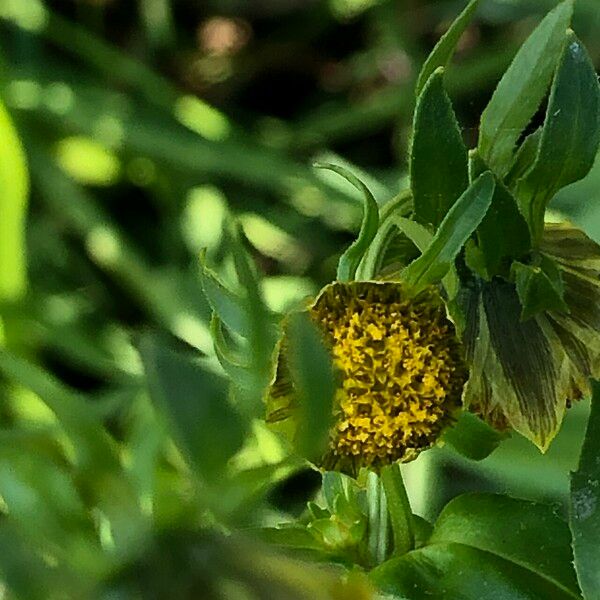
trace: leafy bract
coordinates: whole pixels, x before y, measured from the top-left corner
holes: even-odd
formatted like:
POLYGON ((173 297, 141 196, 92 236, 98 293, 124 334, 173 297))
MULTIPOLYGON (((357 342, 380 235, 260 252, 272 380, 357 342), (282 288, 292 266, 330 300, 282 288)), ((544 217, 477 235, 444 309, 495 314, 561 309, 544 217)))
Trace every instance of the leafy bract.
POLYGON ((442 278, 447 273, 456 257, 469 237, 482 221, 491 203, 495 187, 494 177, 490 172, 486 172, 476 179, 455 203, 445 217, 426 251, 403 271, 402 278, 408 285, 418 289, 426 286, 442 278))
POLYGON ((444 432, 442 440, 450 445, 460 454, 472 460, 483 460, 495 450, 506 436, 506 434, 501 433, 496 430, 473 414, 468 412, 463 412, 458 419, 456 424, 444 432))
POLYGON ((364 213, 358 237, 342 255, 339 260, 337 272, 337 280, 342 281, 350 281, 354 279, 359 265, 366 251, 376 234, 379 224, 379 211, 377 203, 367 186, 349 171, 343 167, 331 164, 317 163, 314 167, 330 170, 342 176, 358 190, 362 193, 364 205, 364 213))
MULTIPOLYGON (((507 275, 511 261, 523 257, 530 249, 530 237, 527 223, 519 211, 516 200, 502 182, 496 180, 496 185, 491 205, 486 215, 477 229, 477 237, 478 249, 481 253, 481 259, 484 275, 488 279, 496 275, 507 275)), ((479 155, 476 149, 470 153, 470 175, 472 180, 489 168, 479 155)))
POLYGON ((537 110, 546 93, 565 41, 564 34, 569 25, 573 9, 573 0, 567 0, 560 4, 546 16, 521 47, 510 66, 499 83, 488 105, 482 114, 478 147, 482 157, 487 164, 497 175, 504 176, 510 166, 515 145, 519 137, 537 110))
POLYGON ((522 213, 526 216, 534 242, 540 242, 544 226, 544 215, 547 204, 561 188, 586 176, 594 162, 600 140, 600 88, 595 70, 589 55, 574 33, 568 32, 564 48, 551 91, 548 107, 535 162, 531 168, 515 187, 522 213))
POLYGON ((568 313, 569 308, 564 299, 564 286, 559 269, 549 257, 541 256, 538 264, 525 264, 515 261, 512 266, 512 273, 515 279, 516 287, 522 307, 521 319, 526 320, 539 313, 549 310, 568 313))
POLYGON ((443 68, 438 68, 430 77, 417 101, 414 117, 413 136, 410 154, 410 175, 416 220, 424 224, 430 224, 437 228, 449 210, 468 186, 468 164, 467 151, 449 98, 443 87, 443 68))

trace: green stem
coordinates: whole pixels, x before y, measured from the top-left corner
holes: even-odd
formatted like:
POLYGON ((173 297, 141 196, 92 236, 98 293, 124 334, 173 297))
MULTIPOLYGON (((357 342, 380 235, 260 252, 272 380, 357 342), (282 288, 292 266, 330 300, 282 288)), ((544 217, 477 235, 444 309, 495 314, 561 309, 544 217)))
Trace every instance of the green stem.
POLYGON ((387 498, 387 506, 390 516, 394 539, 394 549, 393 554, 397 556, 403 555, 414 548, 414 538, 413 517, 408 497, 406 491, 399 464, 395 464, 383 468, 381 472, 381 482, 387 498))
POLYGON ((382 483, 378 475, 373 472, 369 472, 367 478, 367 499, 369 512, 368 519, 368 552, 369 562, 372 566, 376 566, 382 563, 388 558, 389 550, 389 531, 390 525, 389 520, 387 500, 382 483))

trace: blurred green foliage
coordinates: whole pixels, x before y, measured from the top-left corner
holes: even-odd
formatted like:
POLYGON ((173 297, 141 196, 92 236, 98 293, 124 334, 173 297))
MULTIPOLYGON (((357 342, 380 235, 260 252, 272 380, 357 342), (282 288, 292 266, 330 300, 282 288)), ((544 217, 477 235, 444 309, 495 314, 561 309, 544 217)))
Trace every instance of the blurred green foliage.
MULTIPOLYGON (((211 338, 211 306, 202 289, 198 256, 201 249, 223 283, 237 291, 240 268, 228 250, 227 215, 236 215, 263 278, 259 286, 270 310, 279 314, 335 277, 335 263, 361 221, 362 194, 335 174, 310 168, 314 159, 353 166, 381 205, 405 187, 414 84, 423 60, 464 3, 452 0, 203 0, 0 0, 0 134, 0 374, 0 551, 5 580, 24 597, 46 598, 49 585, 81 597, 95 593, 89 582, 108 581, 105 598, 186 596, 202 588, 232 599, 242 589, 261 598, 270 585, 279 585, 283 598, 305 597, 265 567, 261 580, 256 566, 282 560, 277 570, 298 583, 297 564, 244 546, 245 540, 218 541, 197 529, 267 526, 296 513, 316 485, 256 419, 219 431, 211 407, 175 406, 165 396, 156 412, 142 384, 142 365, 166 364, 183 397, 194 393, 193 381, 226 410, 230 408, 211 338), (168 432, 197 419, 206 430, 198 436, 169 439, 168 432), (175 579, 184 564, 193 580, 179 582, 180 590, 160 590, 161 582, 175 579), (163 563, 165 548, 181 548, 181 555, 163 563), (34 557, 27 550, 31 539, 44 540, 34 557), (224 560, 237 551, 247 557, 233 565, 224 560), (57 574, 53 559, 65 567, 57 574)), ((561 434, 544 457, 516 435, 480 464, 469 462, 448 448, 436 448, 403 469, 414 511, 433 519, 448 499, 467 489, 482 488, 566 505, 569 471, 575 469, 588 411, 583 402, 571 410, 561 434)), ((445 79, 466 139, 473 146, 479 115, 521 41, 556 0, 484 0, 473 23, 466 30, 445 79)), ((553 207, 600 241, 600 165, 598 161, 590 176, 561 192, 553 207)), ((596 0, 578 0, 573 26, 600 67, 600 15, 596 0)), ((161 380, 150 381, 150 395, 161 397, 161 380)), ((321 589, 307 588, 323 595, 335 574, 318 572, 329 583, 321 589)))

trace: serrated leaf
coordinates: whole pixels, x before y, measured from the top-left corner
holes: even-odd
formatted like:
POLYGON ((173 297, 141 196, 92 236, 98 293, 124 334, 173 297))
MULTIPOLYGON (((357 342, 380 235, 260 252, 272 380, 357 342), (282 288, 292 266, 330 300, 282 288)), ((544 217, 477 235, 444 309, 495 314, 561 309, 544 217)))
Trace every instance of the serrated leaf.
POLYGON ((141 339, 140 353, 148 381, 149 391, 152 399, 167 420, 173 437, 190 464, 205 481, 214 481, 221 477, 226 463, 240 448, 244 439, 244 427, 238 414, 228 402, 225 382, 188 358, 172 350, 158 337, 148 334, 141 339))
POLYGON ((251 372, 250 366, 245 358, 240 353, 233 349, 226 339, 222 327, 222 323, 215 312, 211 319, 210 329, 212 337, 215 354, 222 368, 231 380, 233 384, 243 389, 249 389, 256 384, 251 372))
POLYGON ((457 46, 458 42, 470 23, 479 3, 479 0, 471 0, 459 16, 454 21, 446 32, 440 39, 426 60, 419 74, 416 85, 415 94, 418 97, 425 86, 432 73, 439 67, 445 67, 449 63, 453 56, 457 46))
POLYGON ((202 287, 208 302, 214 312, 227 327, 238 334, 247 337, 250 329, 247 312, 245 304, 245 299, 228 288, 221 282, 214 272, 207 267, 205 259, 205 253, 202 253, 200 259, 201 270, 200 271, 202 287))
POLYGON ((420 289, 444 277, 466 241, 482 221, 491 203, 495 188, 494 177, 489 171, 477 178, 454 204, 440 225, 431 243, 423 254, 409 265, 402 273, 402 278, 411 288, 420 289))
POLYGON ((324 163, 316 163, 314 167, 333 171, 341 176, 362 193, 363 203, 363 217, 358 237, 342 255, 338 261, 337 281, 349 281, 354 280, 359 265, 369 246, 376 234, 379 226, 379 209, 375 199, 366 185, 346 168, 336 165, 324 163))
POLYGON ((240 283, 245 292, 244 301, 244 308, 247 320, 247 332, 245 336, 248 342, 249 353, 248 362, 255 384, 251 389, 247 389, 244 398, 243 410, 250 416, 262 415, 263 409, 263 400, 267 389, 272 381, 276 365, 275 349, 280 335, 279 325, 268 310, 261 295, 258 277, 254 270, 254 266, 243 245, 243 234, 238 224, 234 222, 230 222, 226 231, 228 243, 233 256, 235 269, 240 283))
MULTIPOLYGON (((481 223, 477 229, 477 241, 485 266, 486 278, 490 278, 496 275, 507 275, 512 260, 523 257, 529 250, 531 242, 527 223, 519 211, 516 201, 504 185, 496 180, 496 186, 490 207, 481 223)), ((470 152, 470 174, 472 179, 489 169, 476 150, 470 152)))
POLYGON ((595 384, 588 424, 577 471, 571 474, 569 516, 577 577, 586 600, 597 600, 600 587, 600 527, 600 387, 595 384))
POLYGON ((564 287, 559 270, 549 257, 540 257, 539 264, 525 264, 515 261, 512 266, 511 273, 515 280, 517 291, 522 308, 521 319, 524 321, 539 313, 550 310, 569 314, 569 308, 564 299, 564 287))
POLYGON ((467 151, 449 98, 444 89, 443 82, 443 69, 439 68, 432 74, 418 99, 414 115, 413 136, 410 154, 410 176, 416 220, 424 224, 430 224, 437 228, 456 201, 468 186, 468 166, 467 151))
POLYGON ((588 53, 572 31, 567 33, 565 45, 553 84, 536 160, 532 167, 516 186, 516 193, 521 209, 529 224, 534 242, 539 243, 543 234, 545 209, 548 203, 561 188, 586 176, 594 163, 600 141, 600 88, 595 70, 588 53))
POLYGON ((451 445, 458 453, 467 458, 478 461, 485 459, 500 445, 501 441, 507 437, 507 435, 499 432, 473 414, 468 412, 463 412, 458 419, 457 423, 445 431, 441 440, 451 445))
POLYGON ((546 16, 521 47, 510 66, 499 83, 488 105, 482 114, 478 147, 482 157, 491 169, 502 178, 510 166, 515 145, 519 137, 537 110, 546 93, 564 44, 564 34, 569 25, 573 9, 573 0, 567 0, 560 4, 546 16))

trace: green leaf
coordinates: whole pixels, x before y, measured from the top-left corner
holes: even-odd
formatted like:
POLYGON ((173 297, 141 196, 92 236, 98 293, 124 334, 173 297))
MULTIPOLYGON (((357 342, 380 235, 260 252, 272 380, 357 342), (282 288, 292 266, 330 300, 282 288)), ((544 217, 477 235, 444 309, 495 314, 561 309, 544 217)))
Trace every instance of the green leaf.
POLYGON ((355 481, 345 474, 334 471, 327 471, 323 474, 322 485, 322 492, 328 509, 332 514, 335 510, 335 500, 339 495, 343 495, 348 498, 352 495, 351 491, 356 485, 355 481))
POLYGON ((375 586, 391 600, 421 600, 428 598, 443 600, 481 600, 489 598, 505 600, 572 600, 573 595, 562 591, 555 586, 525 569, 491 554, 466 545, 451 543, 441 543, 434 546, 426 546, 398 558, 392 559, 371 571, 370 577, 375 586))
POLYGON ((467 494, 454 499, 445 507, 436 523, 428 545, 399 558, 393 559, 373 571, 372 578, 384 592, 403 595, 411 600, 426 597, 478 599, 485 597, 514 599, 565 598, 580 598, 573 565, 567 524, 549 506, 492 494, 467 494))
MULTIPOLYGON (((412 220, 398 216, 393 219, 393 222, 398 228, 418 249, 423 254, 432 242, 434 237, 432 233, 424 226, 412 220)), ((456 270, 452 265, 447 273, 442 280, 448 299, 454 298, 458 291, 460 284, 456 270)))
POLYGON ((16 597, 31 600, 47 600, 49 590, 63 589, 64 582, 62 578, 63 572, 57 572, 56 568, 49 565, 46 557, 41 556, 37 553, 32 551, 31 545, 15 524, 3 519, 0 523, 0 574, 3 581, 16 597))
POLYGON ((508 436, 497 431, 473 414, 465 411, 460 416, 456 424, 444 432, 442 440, 452 446, 454 450, 469 459, 478 461, 486 458, 500 445, 501 441, 508 436))
POLYGON ((440 279, 447 273, 456 257, 469 237, 482 221, 491 203, 495 188, 494 176, 487 171, 475 180, 456 202, 447 214, 426 251, 403 271, 402 278, 409 286, 420 289, 440 279))
POLYGON ((250 389, 255 383, 250 367, 245 357, 231 347, 230 343, 226 339, 223 330, 222 323, 215 312, 211 319, 210 329, 213 341, 213 345, 217 359, 225 372, 231 380, 233 384, 243 389, 250 389))
POLYGON ((426 60, 419 74, 416 85, 415 93, 417 97, 420 95, 429 78, 438 67, 446 67, 452 58, 456 49, 457 44, 470 23, 479 3, 479 0, 471 0, 462 12, 451 25, 444 35, 440 39, 426 60))
POLYGON ((34 392, 54 413, 67 433, 74 440, 79 466, 83 469, 99 472, 100 469, 117 469, 119 464, 114 443, 94 414, 92 408, 84 397, 78 395, 38 367, 6 351, 0 349, 0 372, 11 380, 34 392))
POLYGON ((564 43, 564 34, 569 25, 573 9, 573 0, 567 0, 560 4, 546 16, 521 47, 510 66, 499 83, 488 105, 482 114, 478 149, 483 159, 494 172, 502 177, 510 166, 515 145, 519 137, 537 110, 546 93, 564 43))
POLYGON ((0 138, 2 142, 0 149, 0 180, 2 184, 0 195, 0 300, 16 300, 24 294, 27 282, 26 263, 25 222, 29 189, 29 179, 25 155, 16 130, 6 109, 0 100, 0 138))
POLYGON ((595 383, 589 419, 577 471, 571 474, 571 487, 569 511, 576 572, 586 600, 597 600, 600 587, 600 449, 600 386, 595 383))
POLYGON ((0 373, 36 393, 45 404, 55 413, 65 432, 70 437, 76 458, 75 465, 79 483, 95 501, 109 523, 116 548, 120 551, 126 550, 138 543, 145 527, 142 522, 138 499, 129 478, 122 468, 116 445, 94 413, 93 406, 83 397, 70 390, 41 369, 7 352, 0 350, 0 373))
POLYGON ((219 318, 229 329, 238 334, 247 337, 249 334, 250 326, 248 322, 247 308, 245 304, 245 299, 241 296, 228 289, 206 265, 205 252, 202 252, 200 259, 201 268, 200 272, 202 288, 209 304, 214 312, 219 318))
POLYGON ((521 320, 525 321, 539 313, 550 310, 569 314, 569 308, 564 299, 564 287, 559 269, 550 258, 541 255, 537 264, 525 264, 518 262, 513 263, 511 272, 516 284, 517 291, 522 308, 521 320))
POLYGON ((276 527, 269 527, 248 531, 249 536, 274 546, 287 549, 291 548, 301 550, 324 551, 325 547, 313 533, 305 527, 300 525, 292 525, 294 526, 276 527))
MULTIPOLYGON (((496 275, 507 275, 511 261, 522 257, 529 251, 531 242, 527 223, 519 211, 516 201, 504 185, 496 180, 496 185, 491 205, 483 220, 477 229, 477 239, 479 248, 482 252, 485 265, 486 278, 490 278, 496 275)), ((470 170, 471 180, 489 169, 475 149, 470 154, 470 170)))
POLYGON ((412 511, 410 505, 399 464, 385 466, 381 471, 380 476, 387 500, 387 506, 390 517, 394 539, 394 550, 393 554, 400 556, 413 549, 415 545, 415 536, 412 511))
POLYGON ((398 261, 404 265, 406 264, 404 248, 406 244, 411 250, 415 250, 410 240, 402 239, 401 242, 405 242, 400 249, 393 246, 394 242, 398 242, 399 233, 394 222, 395 218, 408 216, 412 210, 412 196, 410 191, 406 190, 382 206, 380 218, 380 224, 377 232, 362 260, 357 271, 357 279, 365 281, 375 279, 385 265, 385 260, 390 250, 395 250, 392 260, 398 261))
POLYGON ((243 244, 243 234, 237 222, 229 222, 227 230, 227 237, 233 257, 235 268, 239 281, 245 292, 244 304, 247 317, 248 330, 246 336, 250 350, 249 363, 250 369, 255 381, 253 388, 247 390, 245 395, 248 413, 254 416, 262 415, 264 395, 273 378, 276 364, 275 349, 280 335, 279 326, 267 308, 261 295, 259 281, 252 262, 243 244))
POLYGON ((299 420, 296 442, 298 451, 304 456, 313 460, 321 457, 325 449, 333 416, 332 404, 335 391, 335 384, 331 357, 324 343, 322 335, 306 312, 290 314, 286 330, 286 352, 289 368, 295 391, 298 406, 299 420))
POLYGON ((578 597, 578 587, 573 567, 569 533, 567 524, 551 506, 494 494, 463 494, 447 504, 437 520, 429 543, 460 543, 491 553, 526 568, 574 597, 578 597), (532 552, 532 542, 541 550, 532 552))
POLYGON ((455 202, 468 186, 468 164, 467 151, 449 98, 444 89, 443 82, 443 68, 438 68, 431 76, 418 99, 414 115, 413 136, 410 157, 410 175, 416 220, 424 224, 432 224, 436 229, 455 202))
POLYGON ((339 260, 337 274, 337 281, 354 281, 359 264, 376 234, 379 226, 379 209, 375 199, 365 184, 344 167, 323 163, 316 163, 314 167, 332 171, 340 175, 362 193, 364 202, 364 209, 362 222, 358 237, 342 255, 339 260))
POLYGON ((227 462, 240 448, 244 439, 244 428, 239 416, 228 402, 226 387, 221 379, 203 369, 200 365, 170 349, 162 340, 148 333, 141 339, 140 352, 148 380, 150 395, 169 423, 174 439, 197 473, 205 480, 214 481, 223 476, 223 470, 227 462))
POLYGON ((548 203, 561 188, 585 177, 593 165, 600 141, 600 88, 594 67, 587 52, 571 30, 566 37, 566 42, 552 88, 538 151, 534 165, 517 184, 516 193, 521 209, 529 224, 534 242, 539 243, 543 234, 545 209, 548 203))
POLYGON ((513 162, 504 180, 504 182, 509 189, 513 190, 518 181, 530 170, 534 163, 538 153, 542 132, 542 127, 540 127, 525 138, 515 155, 513 162))

